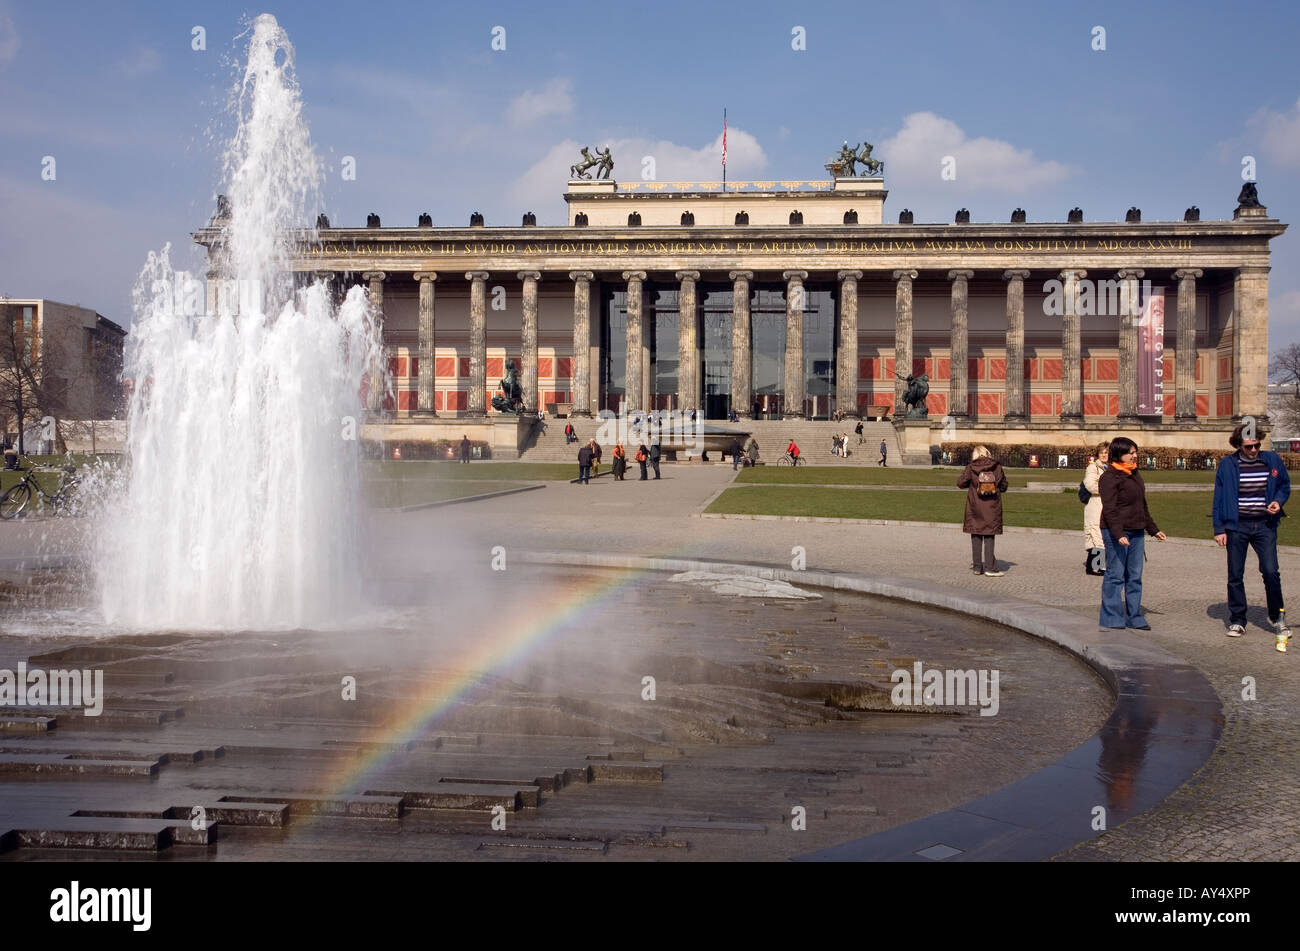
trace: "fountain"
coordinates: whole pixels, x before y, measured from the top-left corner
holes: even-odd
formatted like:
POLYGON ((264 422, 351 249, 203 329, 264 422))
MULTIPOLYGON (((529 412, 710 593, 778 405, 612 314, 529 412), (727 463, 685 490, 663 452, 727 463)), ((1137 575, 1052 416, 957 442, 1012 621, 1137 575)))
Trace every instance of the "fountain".
POLYGON ((264 14, 253 21, 246 68, 231 100, 238 127, 224 157, 230 216, 216 261, 225 279, 216 312, 196 315, 175 306, 173 289, 183 278, 172 270, 167 249, 150 256, 135 290, 137 316, 128 341, 124 377, 131 380, 127 482, 104 516, 98 555, 102 610, 109 625, 143 629, 272 629, 326 624, 354 608, 358 597, 358 445, 355 434, 363 414, 361 380, 378 362, 382 344, 362 290, 355 287, 336 310, 324 285, 295 290, 288 266, 291 234, 315 207, 322 173, 303 118, 291 44, 273 16, 264 14))

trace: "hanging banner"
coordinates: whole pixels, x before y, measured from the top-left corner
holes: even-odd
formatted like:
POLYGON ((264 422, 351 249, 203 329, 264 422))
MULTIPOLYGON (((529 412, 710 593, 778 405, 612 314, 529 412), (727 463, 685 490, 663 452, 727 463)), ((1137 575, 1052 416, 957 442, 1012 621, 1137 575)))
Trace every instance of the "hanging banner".
POLYGON ((1163 367, 1165 296, 1163 287, 1149 289, 1142 305, 1138 322, 1138 351, 1137 358, 1138 414, 1144 416, 1161 416, 1163 412, 1163 367))

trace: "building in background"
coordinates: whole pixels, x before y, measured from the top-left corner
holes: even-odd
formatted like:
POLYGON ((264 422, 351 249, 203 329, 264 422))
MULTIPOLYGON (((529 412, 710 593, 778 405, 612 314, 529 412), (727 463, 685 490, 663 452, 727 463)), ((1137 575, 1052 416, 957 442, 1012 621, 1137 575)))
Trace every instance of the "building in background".
MULTIPOLYGON (((829 168, 832 180, 673 183, 574 178, 567 184, 568 222, 540 228, 531 213, 517 226, 489 226, 475 213, 466 227, 435 227, 427 214, 413 227, 383 227, 375 214, 364 228, 333 227, 322 215, 316 231, 304 231, 296 266, 304 283, 325 278, 339 294, 361 282, 382 316, 393 394, 380 414, 390 438, 412 438, 444 419, 493 421, 492 399, 509 359, 519 368, 525 408, 581 415, 674 410, 724 421, 734 409, 752 431, 838 416, 890 416, 905 461, 928 462, 938 446, 967 443, 1088 448, 1123 431, 1145 447, 1216 450, 1242 416, 1253 416, 1267 430, 1269 244, 1287 229, 1259 203, 1254 183, 1245 184, 1229 219, 1203 220, 1194 205, 1180 221, 1145 221, 1135 206, 1122 222, 1088 222, 1077 208, 1063 221, 1032 221, 1018 208, 1003 222, 973 222, 964 208, 948 223, 916 223, 908 209, 886 222, 884 180, 829 168)), ((218 256, 223 222, 216 219, 194 237, 218 256)))
POLYGON ((98 422, 122 418, 124 406, 121 378, 125 329, 91 309, 44 299, 0 299, 0 431, 12 446, 26 452, 62 452, 67 442, 96 442, 94 437, 98 422), (34 436, 40 445, 28 445, 34 436))

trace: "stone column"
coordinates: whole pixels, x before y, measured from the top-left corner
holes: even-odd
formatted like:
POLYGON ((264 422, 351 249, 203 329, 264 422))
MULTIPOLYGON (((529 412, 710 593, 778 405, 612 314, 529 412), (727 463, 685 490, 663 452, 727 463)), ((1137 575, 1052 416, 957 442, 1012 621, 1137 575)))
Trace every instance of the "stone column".
POLYGON ((1062 402, 1061 420, 1082 421, 1081 366, 1081 326, 1078 311, 1078 282, 1087 276, 1086 270, 1068 269, 1061 272, 1063 284, 1065 310, 1062 328, 1062 378, 1061 382, 1062 402))
POLYGON ((697 324, 697 302, 696 283, 700 277, 700 271, 677 271, 676 276, 680 283, 679 304, 678 410, 687 418, 692 410, 699 409, 700 382, 697 376, 697 355, 698 347, 697 324))
POLYGON ((470 375, 467 411, 468 416, 486 416, 486 318, 485 283, 489 276, 487 271, 466 272, 466 279, 471 281, 470 312, 470 375))
POLYGON ((803 280, 807 278, 807 271, 783 271, 783 278, 787 281, 786 296, 786 334, 784 380, 783 419, 801 419, 805 417, 804 408, 805 376, 803 353, 803 327, 804 295, 803 280))
POLYGON ((573 416, 590 417, 592 414, 590 404, 590 283, 594 276, 592 271, 573 271, 568 274, 574 284, 572 377, 571 381, 572 393, 573 416))
MULTIPOLYGON (((367 271, 362 274, 362 279, 368 282, 368 297, 371 313, 380 340, 382 341, 384 316, 383 307, 383 283, 387 274, 381 271, 367 271)), ((371 379, 377 381, 378 385, 367 390, 367 409, 373 412, 381 409, 383 405, 387 367, 388 348, 383 344, 380 348, 379 366, 372 366, 370 375, 371 379)))
POLYGON ((1004 278, 1007 282, 1006 301, 1006 312, 1007 322, 1004 420, 1024 420, 1028 416, 1025 397, 1024 376, 1024 281, 1029 275, 1029 270, 1013 269, 1004 272, 1004 278))
POLYGON ((948 271, 948 277, 951 282, 951 315, 950 382, 948 404, 948 414, 959 420, 968 416, 968 280, 974 276, 974 271, 960 269, 948 271))
POLYGON ((1139 340, 1138 313, 1138 282, 1144 275, 1143 269, 1120 269, 1116 274, 1122 283, 1120 297, 1119 364, 1118 376, 1119 402, 1118 419, 1123 420, 1136 420, 1138 408, 1138 368, 1137 364, 1139 340))
POLYGON ((1233 417, 1253 416, 1261 427, 1267 424, 1268 316, 1268 275, 1270 267, 1251 265, 1238 268, 1234 280, 1234 350, 1236 357, 1233 368, 1234 386, 1233 417))
POLYGON ((1177 303, 1176 354, 1176 383, 1175 421, 1195 421, 1197 417, 1195 399, 1195 369, 1197 356, 1196 333, 1196 280, 1204 273, 1199 269, 1179 269, 1173 273, 1179 280, 1177 303))
POLYGON ((729 271, 729 277, 733 282, 732 327, 731 401, 733 409, 744 419, 753 419, 752 368, 752 348, 750 298, 750 282, 753 277, 753 271, 729 271))
POLYGON ((422 416, 434 416, 433 400, 436 385, 435 372, 435 292, 434 283, 437 278, 437 272, 415 272, 414 276, 419 286, 418 333, 418 392, 417 413, 422 416))
POLYGON ((643 283, 646 277, 646 271, 626 271, 621 275, 627 283, 626 298, 626 359, 625 396, 628 411, 650 412, 643 404, 643 346, 642 342, 643 328, 643 283))
POLYGON ((837 409, 852 418, 860 418, 857 395, 858 387, 858 281, 864 276, 861 270, 845 270, 838 272, 837 276, 841 283, 840 303, 839 356, 837 371, 836 396, 837 409))
POLYGON ((912 282, 917 276, 918 272, 914 270, 897 270, 892 273, 896 284, 895 386, 894 406, 892 415, 896 417, 900 411, 905 412, 904 395, 906 388, 906 377, 911 375, 912 363, 913 315, 912 290, 912 282))
POLYGON ((521 371, 524 407, 527 412, 536 413, 539 408, 538 375, 538 285, 541 275, 539 271, 523 271, 516 274, 523 283, 522 304, 521 358, 523 364, 521 371))

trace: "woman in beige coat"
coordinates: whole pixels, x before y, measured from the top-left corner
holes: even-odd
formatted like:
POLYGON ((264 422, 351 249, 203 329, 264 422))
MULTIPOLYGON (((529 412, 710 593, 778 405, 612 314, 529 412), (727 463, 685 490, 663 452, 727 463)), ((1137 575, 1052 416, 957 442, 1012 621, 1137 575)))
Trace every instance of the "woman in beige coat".
POLYGON ((1083 481, 1084 488, 1092 495, 1084 509, 1085 559, 1085 570, 1087 574, 1100 576, 1105 574, 1105 551, 1101 531, 1102 504, 1099 485, 1100 476, 1105 471, 1108 461, 1108 444, 1104 443, 1097 447, 1095 459, 1088 465, 1083 481))

